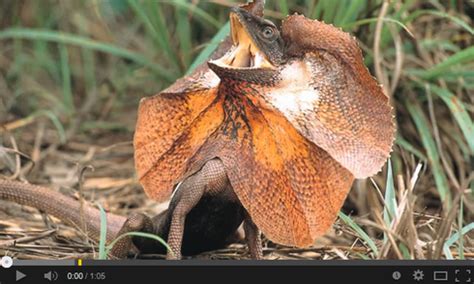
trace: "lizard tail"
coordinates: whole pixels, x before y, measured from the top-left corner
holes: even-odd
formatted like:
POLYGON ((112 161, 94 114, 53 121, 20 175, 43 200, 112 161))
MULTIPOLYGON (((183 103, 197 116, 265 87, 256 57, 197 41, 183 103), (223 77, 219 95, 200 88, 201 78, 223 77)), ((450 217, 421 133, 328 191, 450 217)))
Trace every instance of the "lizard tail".
MULTIPOLYGON (((81 213, 81 203, 74 199, 44 187, 16 181, 4 180, 0 179, 0 199, 14 202, 23 205, 34 207, 46 213, 56 217, 65 222, 80 229, 93 239, 98 240, 100 235, 100 229, 101 219, 99 210, 85 203, 83 204, 81 213)), ((122 226, 126 220, 125 217, 109 213, 107 213, 107 242, 113 240, 117 235, 122 226)))

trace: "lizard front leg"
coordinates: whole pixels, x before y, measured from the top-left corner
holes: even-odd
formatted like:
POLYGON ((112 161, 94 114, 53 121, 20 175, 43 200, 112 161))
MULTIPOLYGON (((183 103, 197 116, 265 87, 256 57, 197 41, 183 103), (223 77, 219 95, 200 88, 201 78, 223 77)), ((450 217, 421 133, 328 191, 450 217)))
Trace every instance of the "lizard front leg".
POLYGON ((200 171, 185 179, 177 189, 176 193, 171 202, 170 207, 173 208, 171 224, 168 239, 168 243, 171 249, 167 255, 167 259, 181 259, 181 251, 182 241, 186 216, 196 205, 204 194, 204 193, 213 194, 217 194, 225 190, 229 183, 222 162, 216 158, 207 162, 200 171))
MULTIPOLYGON (((140 213, 135 213, 130 216, 127 219, 118 233, 116 237, 119 237, 127 233, 132 232, 138 232, 153 233, 153 228, 154 228, 152 219, 145 215, 140 213)), ((133 246, 133 236, 125 236, 116 242, 111 251, 110 256, 115 259, 121 259, 126 258, 129 252, 133 246)))
POLYGON ((200 172, 199 172, 194 175, 187 178, 176 190, 180 190, 175 194, 180 194, 173 199, 176 200, 176 205, 172 213, 172 217, 168 239, 168 244, 172 250, 167 252, 167 259, 181 259, 181 251, 182 241, 186 216, 193 207, 198 203, 205 191, 205 185, 202 180, 200 172))

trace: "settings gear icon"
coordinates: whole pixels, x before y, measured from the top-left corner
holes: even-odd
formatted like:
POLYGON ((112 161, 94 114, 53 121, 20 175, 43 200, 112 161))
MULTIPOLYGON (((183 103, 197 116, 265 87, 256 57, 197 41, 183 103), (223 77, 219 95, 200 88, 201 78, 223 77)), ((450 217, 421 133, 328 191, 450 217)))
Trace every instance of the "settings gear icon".
POLYGON ((424 274, 422 270, 418 269, 413 272, 413 279, 417 281, 420 281, 424 279, 424 274))

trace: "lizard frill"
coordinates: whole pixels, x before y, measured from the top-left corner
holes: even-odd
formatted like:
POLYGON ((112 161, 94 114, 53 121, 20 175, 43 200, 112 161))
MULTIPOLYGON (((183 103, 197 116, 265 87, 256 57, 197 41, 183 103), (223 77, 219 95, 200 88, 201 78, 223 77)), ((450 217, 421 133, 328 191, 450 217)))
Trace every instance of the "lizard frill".
POLYGON ((198 170, 207 161, 216 157, 221 159, 233 189, 257 226, 270 240, 282 244, 302 247, 313 244, 315 238, 325 233, 335 220, 355 177, 367 177, 379 171, 390 153, 395 131, 389 101, 363 64, 361 53, 353 39, 338 29, 300 16, 291 16, 283 23, 282 36, 289 43, 288 52, 295 58, 279 69, 281 80, 273 84, 260 85, 230 78, 220 78, 206 67, 189 77, 182 79, 165 91, 141 102, 134 143, 136 164, 139 179, 150 197, 160 201, 167 199, 177 183, 198 170))

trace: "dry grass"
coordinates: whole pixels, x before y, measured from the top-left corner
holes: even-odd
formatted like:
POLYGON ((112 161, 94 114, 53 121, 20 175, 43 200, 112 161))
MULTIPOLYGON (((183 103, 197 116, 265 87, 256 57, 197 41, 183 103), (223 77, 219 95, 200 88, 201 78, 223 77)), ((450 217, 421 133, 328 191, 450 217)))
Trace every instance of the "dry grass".
MULTIPOLYGON (((147 199, 134 177, 132 139, 138 101, 142 97, 158 92, 205 58, 215 45, 205 43, 219 41, 226 32, 227 7, 234 4, 230 1, 157 2, 153 1, 52 1, 48 5, 37 1, 1 1, 0 11, 0 175, 4 178, 27 180, 76 197, 81 184, 85 198, 117 214, 126 215, 136 211, 154 215, 167 205, 153 203, 147 199)), ((390 166, 371 179, 357 181, 332 231, 308 249, 291 249, 265 242, 265 257, 271 259, 404 259, 474 258, 474 127, 472 123, 474 108, 474 69, 473 25, 474 3, 470 1, 324 1, 309 0, 297 2, 273 1, 267 5, 267 14, 277 21, 290 12, 297 11, 342 27, 359 38, 368 66, 390 96, 397 113, 398 135, 390 166)), ((0 201, 0 255, 7 254, 24 259, 99 258, 97 245, 78 230, 40 213, 36 210, 0 201)), ((243 243, 237 243, 224 250, 206 253, 196 257, 234 259, 249 257, 243 243)))

